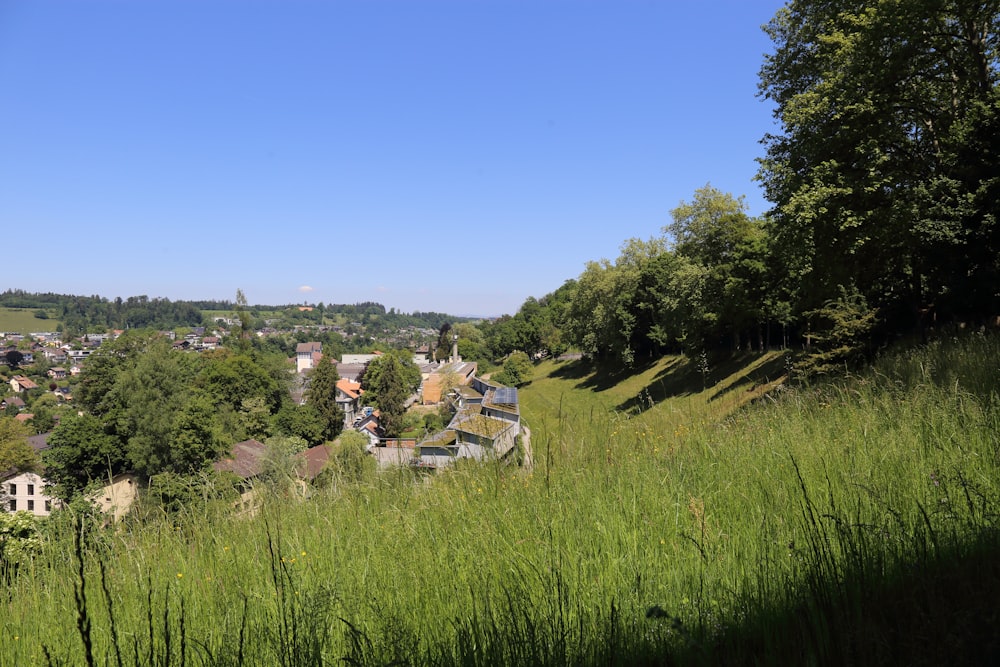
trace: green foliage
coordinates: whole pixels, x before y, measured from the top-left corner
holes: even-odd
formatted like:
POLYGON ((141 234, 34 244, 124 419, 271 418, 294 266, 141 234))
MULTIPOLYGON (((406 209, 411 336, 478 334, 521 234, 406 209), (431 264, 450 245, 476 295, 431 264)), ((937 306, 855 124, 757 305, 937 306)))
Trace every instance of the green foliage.
POLYGON ((42 540, 38 530, 37 519, 29 512, 0 512, 0 581, 6 585, 19 569, 29 564, 32 559, 42 552, 42 540))
POLYGON ((227 474, 220 474, 213 471, 204 471, 195 475, 185 475, 169 471, 156 474, 151 477, 139 507, 133 513, 139 515, 150 513, 156 516, 162 513, 174 517, 203 515, 210 503, 217 501, 232 502, 238 495, 235 478, 227 474))
POLYGON ((296 455, 306 450, 308 445, 304 439, 294 436, 274 436, 264 441, 267 449, 262 468, 261 480, 270 484, 276 490, 287 493, 297 478, 297 467, 298 461, 296 455))
POLYGON ((279 410, 274 417, 274 427, 278 434, 286 436, 292 436, 304 439, 311 447, 325 442, 325 426, 324 421, 317 411, 312 406, 306 405, 300 406, 288 403, 279 410))
POLYGON ((264 398, 270 411, 277 410, 286 394, 287 386, 283 386, 274 376, 253 357, 248 354, 236 354, 226 351, 218 351, 214 354, 201 356, 205 364, 198 377, 198 384, 218 403, 223 403, 233 409, 240 409, 244 400, 254 397, 264 398))
POLYGON ((872 332, 877 322, 877 313, 868 306, 864 296, 856 292, 851 294, 842 289, 840 297, 829 301, 822 307, 807 314, 810 323, 820 332, 810 337, 810 345, 798 370, 806 376, 859 367, 870 354, 872 332))
POLYGON ((533 365, 527 354, 519 351, 511 354, 505 361, 501 372, 493 375, 492 379, 503 385, 514 387, 519 387, 529 383, 531 380, 533 372, 533 365))
POLYGON ((306 404, 311 407, 318 416, 322 425, 322 436, 324 440, 329 441, 335 439, 341 432, 344 426, 345 414, 343 409, 337 402, 337 383, 340 379, 335 365, 329 355, 323 354, 316 366, 308 373, 305 395, 306 404))
POLYGON ((20 364, 24 357, 23 353, 15 349, 6 352, 4 356, 5 362, 11 370, 15 370, 19 368, 20 364))
POLYGON ((887 2, 872 6, 840 0, 822 3, 794 1, 780 11, 765 28, 775 45, 761 69, 761 95, 775 104, 780 131, 765 138, 767 149, 760 173, 767 197, 774 205, 776 247, 786 270, 797 281, 797 310, 807 313, 838 297, 838 289, 855 285, 872 306, 889 316, 889 326, 913 328, 922 309, 933 308, 939 315, 973 317, 995 314, 1000 234, 997 225, 998 164, 1000 53, 997 48, 1000 7, 996 2, 887 2))
POLYGON ((406 399, 420 386, 420 371, 405 351, 384 353, 370 361, 359 379, 365 392, 365 400, 379 409, 379 421, 387 437, 396 437, 402 432, 406 399))
POLYGON ((355 484, 372 480, 375 474, 376 468, 376 461, 367 451, 370 442, 366 436, 356 431, 346 431, 332 446, 330 457, 322 473, 323 479, 322 484, 355 484))
MULTIPOLYGON (((163 630, 169 624, 173 665, 183 651, 209 664, 393 663, 422 664, 849 664, 990 664, 997 637, 1000 471, 995 452, 998 339, 972 337, 881 358, 873 372, 841 382, 780 391, 753 406, 746 403, 780 354, 716 364, 706 391, 690 359, 669 358, 612 382, 577 364, 543 362, 519 397, 532 433, 521 441, 534 463, 530 470, 491 464, 465 467, 415 481, 405 470, 365 476, 359 484, 335 476, 304 503, 269 495, 253 515, 234 516, 219 504, 112 528, 88 527, 78 561, 70 532, 49 521, 43 548, 4 589, 14 609, 0 638, 0 654, 19 664, 46 664, 44 646, 54 664, 85 664, 74 592, 85 578, 93 655, 114 657, 115 645, 128 649, 122 664, 142 663, 149 649, 166 665, 163 630), (649 391, 658 394, 656 404, 628 414, 620 406, 649 391), (137 631, 124 643, 125 629, 154 626, 155 639, 137 631)), ((371 463, 355 449, 346 460, 371 463)))
POLYGON ((0 473, 10 470, 25 471, 35 471, 39 463, 37 453, 28 443, 27 439, 31 433, 29 428, 11 416, 0 416, 0 473))
POLYGON ((48 438, 49 447, 42 454, 46 478, 52 485, 48 488, 59 497, 68 500, 83 492, 92 482, 107 479, 127 469, 129 465, 122 441, 115 435, 107 431, 107 426, 96 416, 88 414, 67 416, 48 438))

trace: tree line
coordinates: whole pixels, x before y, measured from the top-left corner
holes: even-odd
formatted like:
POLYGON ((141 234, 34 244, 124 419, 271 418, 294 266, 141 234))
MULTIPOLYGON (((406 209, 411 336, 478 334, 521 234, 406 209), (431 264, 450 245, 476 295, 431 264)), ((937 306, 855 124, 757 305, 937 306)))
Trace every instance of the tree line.
POLYGON ((727 348, 732 350, 791 343, 808 348, 812 368, 819 371, 868 354, 882 343, 951 323, 988 324, 1000 314, 1000 1, 896 0, 874 4, 842 0, 821 3, 793 0, 764 27, 774 46, 760 69, 759 97, 773 103, 777 130, 761 139, 765 150, 757 177, 772 208, 762 217, 750 217, 741 199, 707 186, 674 210, 660 237, 626 241, 617 260, 590 262, 580 276, 541 300, 529 299, 517 314, 492 325, 491 335, 501 349, 556 350, 568 344, 591 356, 629 363, 661 352, 727 348))

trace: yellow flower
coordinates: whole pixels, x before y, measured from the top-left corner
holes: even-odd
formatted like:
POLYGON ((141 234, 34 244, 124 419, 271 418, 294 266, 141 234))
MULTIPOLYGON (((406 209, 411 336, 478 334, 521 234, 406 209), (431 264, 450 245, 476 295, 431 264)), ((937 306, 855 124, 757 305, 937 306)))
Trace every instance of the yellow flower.
POLYGON ((301 554, 302 557, 305 557, 307 555, 306 551, 302 551, 301 554))
POLYGON ((179 579, 183 578, 183 574, 179 572, 176 575, 177 578, 179 579))

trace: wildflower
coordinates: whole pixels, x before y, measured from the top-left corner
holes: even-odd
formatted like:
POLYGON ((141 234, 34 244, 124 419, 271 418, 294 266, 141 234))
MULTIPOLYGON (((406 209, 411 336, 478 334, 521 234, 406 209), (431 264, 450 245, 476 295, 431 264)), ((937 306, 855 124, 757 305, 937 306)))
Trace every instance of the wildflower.
POLYGON ((182 579, 183 577, 183 573, 178 572, 176 575, 177 579, 182 579))
POLYGON ((305 557, 307 555, 306 551, 302 551, 301 554, 302 557, 305 557))

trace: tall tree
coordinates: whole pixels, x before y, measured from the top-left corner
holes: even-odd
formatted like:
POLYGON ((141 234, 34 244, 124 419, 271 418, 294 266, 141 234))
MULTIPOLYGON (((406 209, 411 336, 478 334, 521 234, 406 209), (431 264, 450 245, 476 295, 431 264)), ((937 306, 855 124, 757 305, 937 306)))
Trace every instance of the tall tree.
POLYGON ((760 174, 768 199, 774 203, 776 246, 800 286, 797 305, 802 312, 828 307, 844 292, 854 293, 897 325, 905 314, 911 325, 925 308, 966 315, 996 313, 1000 254, 1000 49, 1000 0, 888 0, 877 3, 793 0, 765 27, 775 46, 761 68, 761 96, 774 102, 780 131, 766 137, 760 174))
POLYGON ((406 381, 401 363, 395 355, 386 354, 378 359, 377 373, 372 373, 371 363, 367 369, 363 385, 367 399, 379 408, 379 422, 387 437, 397 437, 402 430, 406 399, 408 395, 405 384, 406 381))
POLYGON ((733 350, 740 350, 743 337, 752 341, 756 332, 760 331, 765 314, 764 303, 764 290, 768 268, 765 230, 761 222, 749 217, 743 197, 738 198, 707 185, 696 191, 692 202, 683 202, 671 212, 674 221, 664 229, 672 240, 676 252, 691 259, 705 269, 704 303, 712 305, 703 312, 706 336, 731 337, 733 350))
POLYGON ((337 369, 329 355, 324 354, 308 375, 308 387, 305 393, 306 404, 315 410, 322 423, 324 439, 329 441, 337 437, 343 429, 345 416, 344 411, 337 402, 337 383, 340 379, 337 369))

